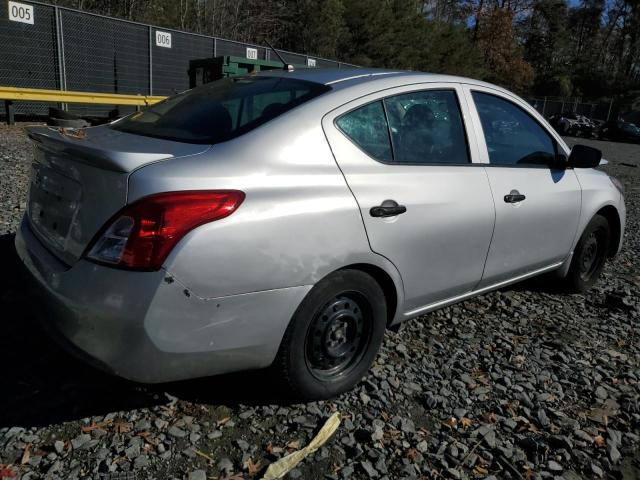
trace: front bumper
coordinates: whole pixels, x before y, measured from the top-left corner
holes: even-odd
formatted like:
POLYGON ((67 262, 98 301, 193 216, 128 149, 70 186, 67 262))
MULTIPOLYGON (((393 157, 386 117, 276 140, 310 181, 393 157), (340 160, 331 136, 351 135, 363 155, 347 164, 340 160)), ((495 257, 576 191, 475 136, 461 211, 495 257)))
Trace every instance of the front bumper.
POLYGON ((156 383, 265 367, 272 363, 289 321, 311 286, 302 286, 207 299, 197 297, 165 270, 154 272, 136 272, 114 269, 82 260, 69 267, 58 261, 31 232, 25 218, 14 240, 17 252, 33 281, 38 310, 46 327, 63 339, 62 346, 84 357, 89 356, 92 363, 119 376, 145 383, 156 383))

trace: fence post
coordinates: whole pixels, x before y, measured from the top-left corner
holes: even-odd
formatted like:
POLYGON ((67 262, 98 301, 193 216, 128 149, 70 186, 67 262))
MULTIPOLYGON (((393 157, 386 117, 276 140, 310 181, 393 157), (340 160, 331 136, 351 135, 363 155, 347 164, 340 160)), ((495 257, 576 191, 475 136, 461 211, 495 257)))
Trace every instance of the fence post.
POLYGON ((547 97, 545 96, 543 101, 542 114, 543 118, 545 115, 546 105, 547 101, 547 97))
POLYGON ((213 56, 216 57, 217 55, 217 37, 214 37, 213 42, 214 40, 213 47, 213 56))
MULTIPOLYGON (((56 6, 54 6, 54 12, 56 31, 56 46, 58 61, 59 80, 60 90, 64 91, 67 89, 66 82, 66 67, 64 47, 64 36, 62 26, 62 22, 60 9, 56 6)), ((65 111, 67 108, 67 104, 62 103, 58 106, 65 111)))
POLYGON ((608 111, 606 119, 606 121, 609 121, 610 119, 611 112, 612 110, 613 98, 611 98, 609 105, 608 111))
POLYGON ((149 40, 148 44, 149 56, 149 96, 153 95, 153 37, 152 26, 148 26, 149 36, 149 40))
POLYGON ((7 125, 14 125, 15 123, 14 108, 13 102, 9 100, 5 100, 4 102, 6 115, 6 119, 7 125))

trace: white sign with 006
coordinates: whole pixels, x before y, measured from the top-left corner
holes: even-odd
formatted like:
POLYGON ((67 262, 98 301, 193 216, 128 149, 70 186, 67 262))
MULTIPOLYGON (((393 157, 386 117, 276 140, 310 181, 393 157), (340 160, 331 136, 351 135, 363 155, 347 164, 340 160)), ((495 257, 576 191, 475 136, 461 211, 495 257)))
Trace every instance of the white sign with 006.
POLYGON ((156 30, 155 34, 156 38, 156 46, 167 48, 171 48, 172 44, 172 38, 171 33, 156 30))
POLYGON ((10 1, 8 3, 8 18, 12 21, 30 24, 34 25, 34 7, 31 5, 10 1))

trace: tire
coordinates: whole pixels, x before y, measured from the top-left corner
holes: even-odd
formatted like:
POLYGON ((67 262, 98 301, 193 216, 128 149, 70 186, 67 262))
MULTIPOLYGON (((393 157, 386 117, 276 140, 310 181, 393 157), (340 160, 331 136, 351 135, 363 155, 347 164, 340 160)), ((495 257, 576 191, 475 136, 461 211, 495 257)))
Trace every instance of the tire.
POLYGON ((356 270, 341 270, 329 275, 314 286, 301 303, 288 326, 271 371, 289 394, 297 400, 309 401, 330 398, 349 390, 360 381, 371 365, 381 345, 386 327, 386 304, 384 294, 380 286, 369 274, 356 270))
POLYGON ((608 254, 611 237, 609 224, 605 217, 599 215, 595 215, 586 227, 575 248, 568 274, 565 278, 565 284, 568 289, 573 292, 584 292, 588 290, 596 283, 602 272, 608 254))

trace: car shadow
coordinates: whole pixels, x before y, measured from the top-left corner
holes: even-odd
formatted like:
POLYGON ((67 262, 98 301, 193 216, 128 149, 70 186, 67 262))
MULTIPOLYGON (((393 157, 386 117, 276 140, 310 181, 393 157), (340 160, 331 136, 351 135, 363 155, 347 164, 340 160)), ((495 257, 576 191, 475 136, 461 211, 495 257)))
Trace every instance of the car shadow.
MULTIPOLYGON (((20 261, 15 251, 13 234, 0 236, 0 263, 3 267, 0 277, 0 310, 2 314, 0 342, 0 363, 2 367, 0 405, 0 428, 13 426, 38 427, 110 413, 165 404, 171 400, 165 393, 182 400, 215 406, 224 405, 233 409, 241 405, 285 405, 290 403, 266 370, 239 373, 199 379, 154 385, 143 385, 112 376, 84 363, 68 354, 45 333, 35 313, 39 300, 30 295, 20 261)), ((500 290, 531 291, 553 293, 563 293, 552 276, 541 276, 510 286, 500 290)))
POLYGON ((165 392, 180 399, 216 405, 224 405, 233 408, 240 404, 267 404, 279 402, 279 395, 269 383, 269 377, 263 372, 250 372, 156 385, 142 385, 112 376, 83 363, 63 350, 45 333, 35 312, 38 307, 38 300, 30 295, 20 260, 15 251, 13 234, 0 235, 0 263, 2 270, 0 277, 0 309, 1 314, 0 361, 2 374, 0 378, 0 428, 13 426, 38 427, 94 416, 102 416, 108 413, 157 406, 170 401, 165 392))
POLYGON ((510 291, 527 292, 544 293, 558 295, 564 295, 568 294, 566 287, 562 283, 553 273, 549 273, 530 278, 517 283, 512 284, 498 290, 503 291, 510 291))

